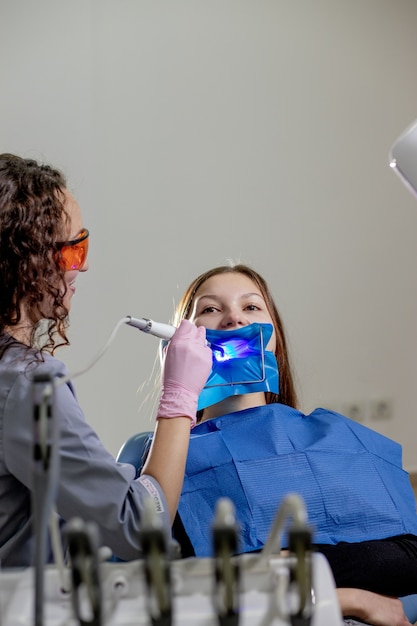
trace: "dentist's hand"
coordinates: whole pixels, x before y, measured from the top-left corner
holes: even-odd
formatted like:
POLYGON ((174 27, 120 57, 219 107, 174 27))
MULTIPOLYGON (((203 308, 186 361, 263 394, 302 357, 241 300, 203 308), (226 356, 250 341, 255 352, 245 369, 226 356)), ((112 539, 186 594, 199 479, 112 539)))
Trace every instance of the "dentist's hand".
POLYGON ((157 413, 157 418, 189 417, 191 421, 191 427, 195 427, 198 398, 207 380, 212 368, 212 350, 207 346, 205 327, 197 327, 188 320, 183 320, 170 341, 167 348, 163 368, 162 393, 157 413))
POLYGON ((412 626, 404 612, 404 608, 402 602, 397 598, 385 596, 361 589, 351 588, 337 588, 337 594, 343 616, 353 616, 367 624, 375 626, 412 626))

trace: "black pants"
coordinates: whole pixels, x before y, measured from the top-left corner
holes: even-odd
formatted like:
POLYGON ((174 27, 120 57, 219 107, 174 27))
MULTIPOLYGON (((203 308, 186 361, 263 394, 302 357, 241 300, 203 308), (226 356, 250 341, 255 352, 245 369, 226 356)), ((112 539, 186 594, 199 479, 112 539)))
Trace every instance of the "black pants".
POLYGON ((336 545, 328 545, 320 544, 314 546, 316 550, 324 554, 328 560, 334 576, 337 587, 355 587, 390 596, 402 596, 417 593, 417 537, 413 535, 404 535, 386 539, 361 542, 357 543, 340 543, 336 545))

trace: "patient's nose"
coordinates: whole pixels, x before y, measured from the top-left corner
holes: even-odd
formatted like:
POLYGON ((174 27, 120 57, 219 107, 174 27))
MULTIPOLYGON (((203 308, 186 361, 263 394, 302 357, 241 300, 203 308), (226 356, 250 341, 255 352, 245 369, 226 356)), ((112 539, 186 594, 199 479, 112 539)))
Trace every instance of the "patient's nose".
POLYGON ((222 326, 227 329, 235 327, 244 326, 248 323, 242 311, 238 310, 229 310, 225 315, 222 321, 222 326))

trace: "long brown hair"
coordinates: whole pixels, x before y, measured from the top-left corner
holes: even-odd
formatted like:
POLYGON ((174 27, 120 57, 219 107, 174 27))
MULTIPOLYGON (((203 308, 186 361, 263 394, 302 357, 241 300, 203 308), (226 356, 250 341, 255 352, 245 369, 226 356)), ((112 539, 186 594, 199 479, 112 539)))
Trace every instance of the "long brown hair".
POLYGON ((62 239, 69 218, 64 207, 64 193, 66 181, 62 172, 47 165, 11 154, 0 154, 0 292, 1 296, 0 319, 1 354, 10 342, 5 335, 5 330, 21 323, 23 307, 31 325, 30 345, 53 351, 58 345, 69 343, 65 330, 68 324, 68 311, 63 303, 63 295, 59 288, 64 276, 56 254, 56 243, 62 239), (39 347, 39 320, 46 320, 46 326, 42 335, 42 343, 39 347))
POLYGON ((201 285, 210 278, 217 275, 227 273, 239 273, 248 277, 260 290, 272 319, 276 337, 276 345, 275 356, 277 361, 279 374, 279 396, 270 393, 266 394, 268 403, 278 402, 297 408, 298 403, 284 328, 282 321, 267 283, 260 274, 248 266, 240 264, 215 267, 203 273, 193 280, 184 293, 176 309, 174 317, 174 323, 177 327, 182 319, 189 319, 193 310, 194 296, 201 285))

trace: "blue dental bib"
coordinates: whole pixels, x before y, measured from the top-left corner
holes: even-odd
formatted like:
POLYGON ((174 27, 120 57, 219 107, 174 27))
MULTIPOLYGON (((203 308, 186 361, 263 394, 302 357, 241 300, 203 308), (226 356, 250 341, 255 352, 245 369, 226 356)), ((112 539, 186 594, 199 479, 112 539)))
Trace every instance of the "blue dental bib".
MULTIPOLYGON (((286 493, 297 493, 305 500, 310 525, 315 529, 313 543, 334 544, 342 541, 355 542, 384 538, 408 533, 417 534, 417 519, 414 496, 407 473, 402 469, 401 445, 335 412, 319 409, 308 415, 285 405, 275 403, 238 412, 200 423, 192 430, 183 489, 178 510, 185 529, 198 557, 212 556, 211 526, 218 498, 226 496, 234 502, 241 531, 241 553, 262 549, 266 541, 279 506, 286 493)), ((286 546, 285 534, 282 539, 282 547, 286 546)))

